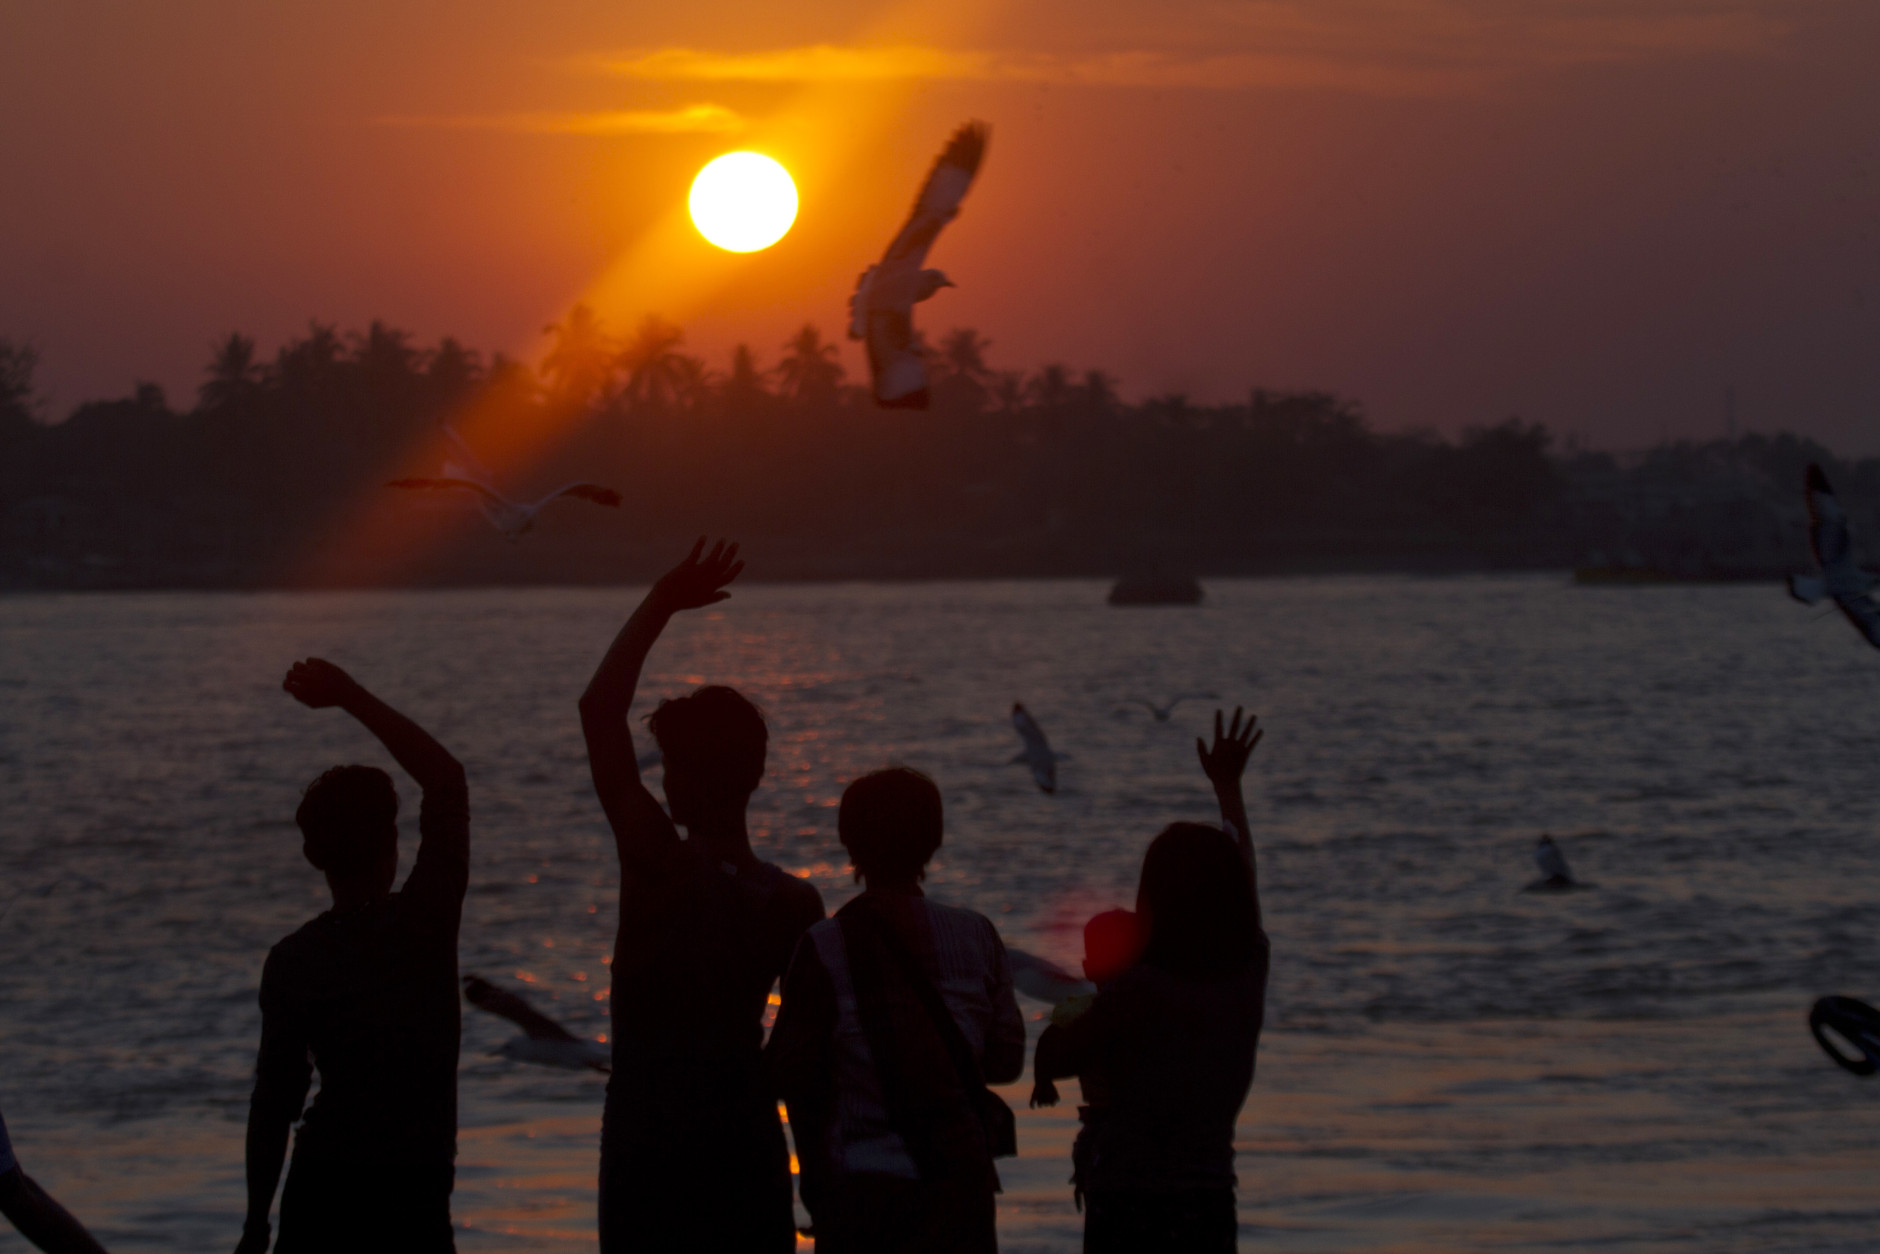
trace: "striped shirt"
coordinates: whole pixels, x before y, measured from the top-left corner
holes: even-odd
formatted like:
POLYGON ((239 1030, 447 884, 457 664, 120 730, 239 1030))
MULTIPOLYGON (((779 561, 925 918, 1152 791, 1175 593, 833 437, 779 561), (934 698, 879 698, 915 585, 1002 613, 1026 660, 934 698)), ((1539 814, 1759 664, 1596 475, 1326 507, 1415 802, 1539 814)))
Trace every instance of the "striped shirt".
MULTIPOLYGON (((826 1159, 839 1173, 869 1172, 916 1180, 920 1176, 901 1136, 894 1131, 861 1018, 840 922, 833 918, 810 927, 797 951, 773 1041, 775 1054, 800 1060, 817 1059, 810 1067, 828 1066, 834 1105, 824 1129, 826 1159)), ((1026 1031, 1015 997, 1005 948, 993 924, 981 914, 914 896, 894 902, 895 913, 906 913, 917 941, 916 953, 990 1083, 1010 1082, 1022 1071, 1026 1031)))

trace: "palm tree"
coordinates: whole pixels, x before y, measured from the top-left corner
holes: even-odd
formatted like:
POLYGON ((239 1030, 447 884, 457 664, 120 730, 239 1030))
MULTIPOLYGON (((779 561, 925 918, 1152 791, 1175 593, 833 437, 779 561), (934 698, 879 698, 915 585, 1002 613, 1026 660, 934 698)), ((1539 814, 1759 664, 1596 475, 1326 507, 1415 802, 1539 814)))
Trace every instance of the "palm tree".
POLYGON ((278 350, 272 373, 274 380, 287 395, 308 398, 331 392, 338 384, 343 347, 339 334, 333 325, 310 322, 308 336, 284 345, 278 350))
POLYGON ((1068 406, 1074 398, 1076 390, 1071 381, 1068 369, 1061 364, 1048 364, 1032 376, 1026 386, 1027 393, 1032 402, 1047 412, 1056 411, 1068 406))
POLYGON ((256 360, 256 342, 251 338, 233 332, 215 351, 207 370, 208 378, 198 389, 199 405, 203 411, 213 412, 229 408, 251 397, 259 388, 259 372, 256 360))
POLYGON ((37 363, 37 353, 30 345, 0 339, 0 434, 32 430, 35 391, 33 377, 37 363))
POLYGON ((1113 412, 1118 403, 1117 380, 1101 370, 1092 369, 1085 372, 1079 391, 1086 410, 1090 413, 1099 415, 1113 412))
POLYGON ((674 397, 684 411, 695 414, 703 412, 712 397, 712 382, 710 373, 703 359, 692 355, 675 354, 671 365, 671 375, 674 397))
POLYGON ((1000 413, 1007 415, 1016 415, 1023 409, 1027 394, 1022 371, 997 371, 994 376, 990 390, 991 396, 996 402, 1000 413))
POLYGON ((430 355, 425 375, 433 395, 446 404, 454 403, 464 398, 480 380, 483 372, 480 354, 475 350, 467 348, 454 338, 446 336, 430 355))
POLYGON ((935 393, 945 407, 958 407, 978 411, 984 408, 990 394, 994 373, 986 363, 985 354, 991 344, 971 328, 955 328, 941 340, 936 362, 935 393))
POLYGON ((641 323, 634 336, 617 354, 616 364, 626 372, 625 396, 634 406, 664 407, 679 397, 685 368, 680 363, 685 359, 677 350, 683 339, 683 331, 655 314, 649 314, 641 323))
POLYGON ((586 406, 608 387, 615 368, 617 348, 604 332, 600 318, 586 304, 575 304, 564 322, 551 324, 543 330, 555 340, 540 362, 539 370, 557 400, 577 408, 586 406))
POLYGON ((782 394, 800 404, 826 403, 834 399, 845 372, 837 358, 837 345, 823 342, 820 333, 813 324, 806 323, 784 346, 786 351, 777 368, 782 394))
POLYGON ((769 395, 764 382, 764 372, 758 367, 755 355, 748 345, 740 344, 734 348, 731 367, 723 382, 722 394, 727 404, 734 410, 749 409, 761 403, 769 395))

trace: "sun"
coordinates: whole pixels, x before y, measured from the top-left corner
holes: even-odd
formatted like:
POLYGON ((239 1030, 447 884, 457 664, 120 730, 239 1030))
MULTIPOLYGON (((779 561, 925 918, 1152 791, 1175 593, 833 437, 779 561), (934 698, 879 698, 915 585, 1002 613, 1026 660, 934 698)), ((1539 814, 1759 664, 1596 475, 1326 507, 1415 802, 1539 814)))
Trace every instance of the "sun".
POLYGON ((798 212, 798 194, 790 174, 774 159, 754 152, 740 151, 721 155, 702 168, 690 188, 689 207, 693 223, 707 240, 726 251, 751 252, 769 247, 787 234, 798 212))

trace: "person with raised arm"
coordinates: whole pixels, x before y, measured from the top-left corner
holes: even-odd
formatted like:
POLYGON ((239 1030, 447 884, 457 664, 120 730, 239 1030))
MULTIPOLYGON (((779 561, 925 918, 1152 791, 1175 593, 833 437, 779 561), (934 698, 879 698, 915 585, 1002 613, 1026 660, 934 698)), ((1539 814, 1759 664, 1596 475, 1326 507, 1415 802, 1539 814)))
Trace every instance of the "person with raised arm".
POLYGON ((415 722, 391 708, 330 662, 310 658, 291 667, 282 686, 306 707, 343 709, 373 734, 421 788, 420 843, 412 871, 396 892, 398 796, 388 773, 367 765, 334 766, 309 784, 296 813, 306 859, 328 880, 333 907, 272 947, 263 970, 260 992, 263 1024, 247 1133, 248 1212, 237 1254, 263 1254, 270 1240, 269 1214, 294 1122, 301 1121, 281 1198, 277 1254, 326 1254, 331 1250, 440 1254, 455 1250, 450 1210, 456 1142, 456 1077, 460 1030, 456 948, 470 860, 466 774, 457 760, 415 722), (302 1112, 314 1067, 322 1081, 314 1101, 302 1112))
POLYGON ((603 1117, 599 1188, 600 1246, 605 1252, 787 1252, 796 1246, 789 1156, 774 1096, 761 1064, 765 1005, 802 933, 825 914, 815 887, 756 857, 750 843, 745 810, 764 773, 768 730, 758 708, 731 687, 709 686, 659 705, 646 722, 662 756, 665 807, 649 792, 640 774, 628 716, 647 656, 673 615, 726 600, 725 586, 743 569, 735 546, 718 543, 706 554, 702 538, 686 558, 656 582, 614 641, 578 704, 594 786, 613 832, 621 868, 619 926, 612 965, 613 1065, 603 1117))
POLYGON ((1076 1183, 1085 1199, 1085 1254, 1154 1250, 1170 1254, 1224 1254, 1237 1248, 1233 1127, 1251 1086, 1264 1013, 1270 954, 1259 905, 1255 856, 1242 795, 1241 775, 1262 733, 1237 709, 1229 725, 1217 710, 1213 745, 1196 742, 1202 768, 1215 789, 1223 824, 1171 823, 1150 844, 1141 871, 1136 909, 1145 942, 1139 960, 1106 983, 1085 1012, 1044 1030, 1034 1053, 1034 1079, 1042 1086, 1064 1076, 1097 1075, 1105 1097, 1099 1118, 1087 1121, 1078 1138, 1076 1183))
POLYGON ((4 1119, 0 1116, 0 1211, 22 1236, 48 1254, 105 1254, 103 1246, 54 1198, 22 1170, 11 1144, 4 1119))

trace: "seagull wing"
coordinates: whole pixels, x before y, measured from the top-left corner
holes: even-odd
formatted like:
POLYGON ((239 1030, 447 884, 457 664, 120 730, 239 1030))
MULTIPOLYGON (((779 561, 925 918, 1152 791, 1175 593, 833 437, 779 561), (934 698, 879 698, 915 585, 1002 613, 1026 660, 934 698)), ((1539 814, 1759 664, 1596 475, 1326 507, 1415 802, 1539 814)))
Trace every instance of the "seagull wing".
POLYGON ((448 422, 439 422, 440 429, 452 447, 459 462, 455 465, 446 461, 446 474, 456 472, 467 478, 472 479, 487 486, 493 484, 493 478, 487 468, 468 447, 453 425, 448 422))
POLYGON ((1564 855, 1555 843, 1537 845, 1534 855, 1536 865, 1544 877, 1572 878, 1564 855))
POLYGON ((920 269, 940 230, 955 217, 981 163, 990 131, 984 123, 970 122, 958 128, 936 160, 920 190, 910 215, 887 249, 878 270, 884 274, 891 272, 905 275, 920 269))
POLYGON ((1042 957, 1008 946, 1006 951, 1015 987, 1028 996, 1044 1002, 1056 1003, 1070 997, 1095 993, 1095 986, 1042 957))
POLYGON ((1836 603, 1848 620, 1853 623, 1867 641, 1876 647, 1880 647, 1880 609, 1871 596, 1864 594, 1835 597, 1836 603))
POLYGON ((591 501, 596 504, 612 508, 619 508, 623 500, 619 492, 603 485, 589 482, 574 482, 562 486, 547 494, 534 503, 530 508, 537 510, 559 497, 569 497, 591 501))
POLYGON ((1045 734, 1030 713, 1021 706, 1016 706, 1012 715, 1013 726, 1024 745, 1027 756, 1040 755, 1047 759, 1051 758, 1052 752, 1045 734))
POLYGON ((865 340, 875 398, 878 404, 885 408, 927 409, 929 400, 925 358, 915 342, 910 311, 905 309, 868 310, 865 321, 865 340))
POLYGON ((533 1008, 520 996, 498 988, 480 977, 473 974, 463 977, 464 996, 472 1005, 515 1023, 531 1041, 576 1041, 580 1040, 562 1026, 533 1008))
POLYGON ((1810 520, 1809 533, 1811 548, 1824 573, 1833 568, 1851 563, 1851 546, 1847 517, 1819 466, 1811 463, 1807 472, 1805 496, 1810 520))
POLYGON ((443 490, 452 489, 464 489, 475 493, 494 506, 504 507, 512 504, 488 486, 469 478, 451 477, 432 478, 407 478, 389 481, 386 486, 408 489, 443 490))

